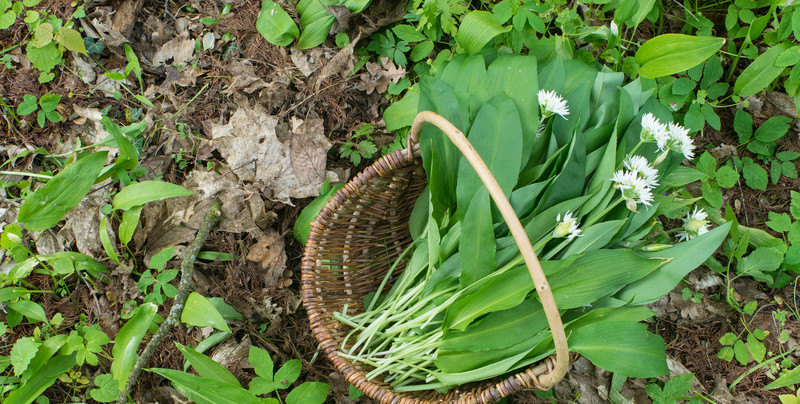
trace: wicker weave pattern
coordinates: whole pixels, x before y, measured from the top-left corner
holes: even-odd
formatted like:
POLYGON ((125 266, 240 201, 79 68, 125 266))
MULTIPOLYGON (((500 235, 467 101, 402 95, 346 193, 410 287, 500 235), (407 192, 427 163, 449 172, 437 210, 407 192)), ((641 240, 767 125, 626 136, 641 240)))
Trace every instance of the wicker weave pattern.
MULTIPOLYGON (((414 204, 426 185, 426 179, 417 148, 412 159, 408 159, 405 150, 399 150, 380 159, 352 180, 334 196, 322 210, 311 227, 302 264, 302 286, 303 302, 309 315, 312 331, 321 344, 326 354, 347 380, 367 395, 383 403, 423 404, 428 403, 491 403, 519 390, 538 387, 537 377, 552 369, 550 357, 540 365, 526 369, 504 380, 497 378, 461 386, 445 394, 429 391, 397 393, 378 379, 368 380, 364 376, 369 369, 363 365, 355 365, 338 355, 342 340, 351 329, 332 318, 332 312, 341 311, 346 303, 350 312, 363 310, 361 302, 365 295, 376 290, 387 271, 412 240, 408 228, 408 220, 414 204)), ((398 274, 405 267, 404 263, 397 267, 398 274)))

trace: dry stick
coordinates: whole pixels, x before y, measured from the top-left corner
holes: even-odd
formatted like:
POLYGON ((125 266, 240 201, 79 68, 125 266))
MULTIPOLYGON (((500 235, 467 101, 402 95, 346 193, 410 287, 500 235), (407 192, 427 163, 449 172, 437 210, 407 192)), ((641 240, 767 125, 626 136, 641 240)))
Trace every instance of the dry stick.
POLYGON ((181 277, 178 290, 169 314, 165 321, 159 327, 135 364, 130 373, 125 391, 120 392, 116 403, 121 404, 125 403, 127 392, 131 391, 141 372, 152 356, 160 343, 163 339, 179 321, 185 301, 190 291, 194 260, 205 242, 211 230, 220 219, 222 202, 217 197, 209 209, 194 240, 189 247, 181 264, 181 277))

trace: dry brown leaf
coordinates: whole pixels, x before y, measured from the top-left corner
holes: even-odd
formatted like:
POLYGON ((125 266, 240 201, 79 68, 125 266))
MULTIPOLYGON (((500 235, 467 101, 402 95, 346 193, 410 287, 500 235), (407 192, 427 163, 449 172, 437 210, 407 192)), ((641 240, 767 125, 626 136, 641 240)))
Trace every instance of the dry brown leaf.
POLYGON ((333 57, 333 53, 315 46, 315 48, 305 51, 293 49, 290 55, 291 60, 304 76, 308 77, 325 64, 329 60, 333 57))
MULTIPOLYGON (((265 273, 265 286, 268 287, 280 281, 286 269, 286 265, 287 257, 285 251, 285 244, 282 236, 274 230, 269 229, 259 241, 251 246, 246 258, 251 261, 260 263, 265 273)), ((278 287, 284 286, 282 282, 278 287)))
POLYGON ((256 75, 254 66, 248 60, 235 60, 224 67, 227 72, 231 73, 232 77, 229 83, 221 92, 229 96, 238 90, 250 94, 258 90, 269 87, 265 81, 256 75))
POLYGON ((189 37, 189 32, 183 32, 166 43, 156 51, 153 57, 153 66, 158 66, 170 64, 170 62, 180 66, 187 66, 191 60, 194 52, 195 41, 189 37))
POLYGON ((242 181, 272 190, 274 199, 286 203, 291 203, 289 198, 302 198, 316 195, 321 184, 326 178, 325 168, 327 152, 332 145, 324 135, 321 119, 309 119, 304 122, 299 120, 293 135, 286 141, 282 142, 277 135, 278 118, 267 113, 266 109, 260 105, 251 106, 243 104, 234 113, 227 124, 212 126, 212 143, 224 158, 230 168, 242 181))
MULTIPOLYGON (((96 259, 104 258, 106 255, 101 244, 99 235, 100 225, 103 215, 100 210, 103 206, 110 202, 104 197, 102 192, 89 192, 87 196, 74 208, 65 214, 66 223, 56 235, 66 240, 75 240, 75 246, 79 252, 96 259)), ((107 220, 106 226, 113 245, 116 244, 115 239, 116 235, 107 220)), ((103 186, 103 183, 96 185, 96 187, 103 186)), ((104 183, 110 182, 107 179, 104 183)))
POLYGON ((405 69, 399 68, 387 58, 381 58, 382 65, 377 63, 369 62, 366 65, 367 72, 360 76, 362 81, 358 86, 359 89, 364 91, 369 94, 376 90, 380 93, 384 93, 388 88, 390 82, 395 84, 406 75, 405 69))

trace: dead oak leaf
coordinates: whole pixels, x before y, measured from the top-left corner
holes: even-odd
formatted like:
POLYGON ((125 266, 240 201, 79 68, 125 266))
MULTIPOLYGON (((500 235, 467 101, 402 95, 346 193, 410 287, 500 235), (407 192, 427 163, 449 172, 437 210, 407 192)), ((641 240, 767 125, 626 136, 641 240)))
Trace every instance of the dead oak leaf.
POLYGON ((191 60, 195 49, 195 41, 189 37, 189 33, 185 31, 167 42, 160 48, 156 51, 153 57, 153 66, 159 66, 169 64, 168 61, 172 60, 175 65, 183 66, 187 66, 191 60))
POLYGON ((287 257, 285 251, 285 244, 283 238, 276 230, 268 230, 262 238, 255 244, 251 246, 246 258, 251 261, 260 263, 265 273, 265 285, 268 287, 276 283, 280 280, 286 269, 286 265, 287 257))
POLYGON ((369 61, 366 65, 367 72, 361 75, 362 82, 357 87, 369 94, 376 90, 380 93, 384 93, 388 88, 390 82, 395 84, 406 75, 405 69, 399 68, 387 58, 380 58, 383 65, 369 61))
POLYGON ((250 106, 244 103, 231 117, 228 124, 212 125, 212 145, 218 150, 230 167, 242 181, 256 184, 259 188, 264 187, 273 191, 273 199, 290 204, 289 198, 302 198, 317 195, 319 187, 326 177, 325 167, 327 152, 331 146, 330 141, 325 137, 321 119, 295 120, 301 123, 294 125, 296 129, 287 140, 281 141, 277 135, 278 117, 270 115, 262 105, 250 106))

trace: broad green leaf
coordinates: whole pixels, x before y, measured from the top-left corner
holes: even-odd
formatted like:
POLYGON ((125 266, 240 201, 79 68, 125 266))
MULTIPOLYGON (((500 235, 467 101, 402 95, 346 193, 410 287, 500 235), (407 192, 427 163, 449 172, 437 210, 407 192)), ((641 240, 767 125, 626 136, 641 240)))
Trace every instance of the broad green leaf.
POLYGON ((32 231, 40 231, 54 226, 59 222, 66 212, 78 205, 91 188, 106 159, 107 152, 98 152, 89 155, 68 166, 47 182, 45 186, 37 190, 31 195, 27 197, 20 208, 18 221, 25 223, 25 229, 32 231))
POLYGON ((157 306, 151 303, 144 303, 139 307, 134 315, 120 330, 116 337, 114 346, 112 350, 112 355, 114 359, 111 365, 110 372, 118 383, 120 390, 124 390, 131 370, 138 358, 137 350, 142 339, 149 328, 157 311, 157 306))
POLYGON ((796 191, 792 190, 790 193, 791 199, 790 208, 790 212, 792 216, 795 220, 800 220, 800 193, 796 191))
POLYGON ((740 143, 744 143, 750 139, 753 135, 753 121, 751 115, 747 112, 742 109, 738 109, 734 117, 734 131, 738 134, 740 143))
POLYGON ((261 9, 256 23, 256 27, 259 33, 268 41, 273 44, 280 46, 287 46, 296 38, 300 35, 299 29, 287 12, 274 2, 269 0, 264 0, 261 5, 261 9))
POLYGON ((603 247, 607 245, 625 223, 625 220, 612 220, 593 225, 583 230, 583 233, 571 243, 569 247, 563 254, 564 257, 567 257, 595 250, 603 247))
POLYGON ((192 326, 196 326, 200 327, 211 326, 221 331, 232 332, 223 318, 212 304, 204 297, 196 292, 193 292, 188 295, 183 309, 181 315, 181 321, 192 326))
POLYGON ((470 54, 474 54, 481 50, 488 42, 498 35, 509 31, 512 27, 503 27, 497 19, 495 15, 487 11, 472 11, 464 17, 458 29, 455 41, 470 54))
POLYGON ((112 205, 114 209, 128 210, 136 206, 143 205, 149 202, 175 197, 191 195, 194 193, 178 185, 157 181, 144 181, 129 185, 124 188, 114 197, 112 205))
POLYGON ((176 342, 176 345, 184 357, 200 376, 207 379, 210 379, 229 384, 238 385, 239 383, 235 376, 223 366, 207 356, 200 353, 189 347, 180 344, 176 342))
POLYGON ((535 57, 516 55, 505 55, 494 60, 487 68, 488 85, 490 93, 505 94, 513 100, 519 112, 518 116, 522 127, 522 154, 521 167, 525 167, 534 147, 539 124, 538 120, 539 110, 537 99, 538 86, 537 71, 537 61, 535 57))
POLYGON ((763 361, 766 354, 766 349, 763 343, 757 339, 754 334, 748 334, 747 338, 748 350, 753 358, 757 363, 761 363, 763 361))
POLYGON ((274 384, 276 389, 287 389, 299 377, 302 367, 302 362, 298 359, 293 359, 288 361, 279 369, 275 372, 274 379, 274 384))
POLYGON ((764 387, 765 390, 770 390, 778 388, 785 387, 793 385, 800 384, 800 364, 790 371, 782 375, 764 387))
POLYGON ((753 163, 749 164, 745 164, 742 169, 742 175, 745 179, 747 186, 758 190, 765 191, 768 183, 768 178, 767 171, 757 163, 753 163))
POLYGON ((319 382, 305 382, 291 391, 286 397, 286 404, 320 404, 324 403, 331 388, 328 384, 319 382))
POLYGON ((569 338, 570 350, 580 353, 600 368, 629 377, 641 378, 662 376, 670 373, 667 367, 663 338, 648 332, 646 324, 618 321, 601 321, 577 329, 569 338), (630 358, 630 360, 621 360, 621 358, 630 358))
POLYGON ((42 306, 35 302, 28 300, 18 300, 20 301, 6 303, 9 308, 25 316, 30 322, 46 322, 47 320, 45 312, 42 306))
POLYGON ((384 110, 383 117, 386 124, 386 131, 394 131, 411 125, 418 111, 420 92, 417 87, 412 87, 401 100, 393 103, 384 110))
POLYGON ((152 368, 147 370, 158 374, 170 380, 179 392, 194 402, 202 404, 260 404, 261 400, 254 395, 243 388, 238 384, 230 384, 211 379, 200 377, 192 374, 171 369, 152 368))
POLYGON ((84 42, 79 32, 71 28, 62 27, 59 31, 56 36, 56 40, 62 45, 69 50, 77 52, 82 54, 87 55, 87 54, 84 42))
POLYGON ((9 358, 13 367, 15 377, 16 376, 20 376, 26 371, 29 364, 35 356, 41 344, 40 342, 34 340, 33 337, 21 337, 23 338, 18 338, 11 349, 9 358))
POLYGON ((332 187, 326 193, 322 193, 303 209, 296 219, 293 232, 295 239, 305 244, 310 233, 310 226, 311 222, 315 221, 318 214, 329 200, 334 196, 336 192, 344 186, 344 184, 340 184, 332 187))
POLYGON ((776 66, 781 67, 787 67, 792 66, 800 62, 800 46, 794 46, 781 53, 775 63, 776 66))
POLYGON ((55 111, 62 97, 61 95, 48 93, 41 96, 39 100, 39 104, 42 110, 46 112, 55 111))
POLYGON ((99 231, 100 239, 104 249, 109 258, 118 265, 120 265, 120 261, 116 252, 115 247, 111 240, 106 222, 107 217, 104 215, 101 221, 99 231))
POLYGON ((35 291, 28 290, 24 288, 20 287, 5 287, 0 289, 0 303, 15 299, 26 295, 30 293, 35 293, 35 291))
POLYGON ((740 74, 735 83, 733 90, 735 94, 745 98, 754 95, 765 88, 777 78, 786 67, 776 66, 775 61, 780 54, 791 47, 791 43, 782 43, 770 48, 758 57, 740 74))
POLYGON ((666 264, 663 259, 654 259, 645 257, 630 250, 622 249, 602 249, 589 252, 579 257, 573 263, 566 263, 564 268, 554 274, 548 275, 549 282, 558 307, 562 310, 571 308, 580 307, 617 292, 625 286, 646 276, 666 264))
POLYGON ((716 173, 716 180, 720 187, 726 188, 730 188, 734 186, 738 182, 739 178, 738 172, 732 168, 726 165, 720 168, 716 173))
POLYGON ((462 220, 463 234, 459 241, 459 250, 461 259, 462 273, 460 280, 462 288, 472 284, 495 270, 495 238, 492 220, 490 198, 486 190, 481 189, 475 192, 462 220))
POLYGON ((647 41, 638 49, 635 55, 635 60, 639 65, 639 75, 648 78, 655 78, 675 74, 691 68, 700 64, 713 55, 721 48, 725 41, 723 38, 691 36, 682 34, 663 34, 647 41))
POLYGON ((27 404, 31 403, 56 381, 57 378, 69 369, 76 364, 75 355, 59 355, 51 359, 25 383, 6 397, 4 403, 9 404, 27 404))
POLYGON ((434 43, 430 40, 426 40, 416 45, 412 50, 409 56, 412 62, 417 62, 423 59, 429 55, 433 51, 434 47, 434 43))
POLYGON ((723 201, 723 197, 722 192, 719 185, 715 182, 703 182, 701 186, 701 190, 703 197, 709 204, 711 206, 717 209, 721 208, 723 201))
POLYGON ((35 96, 28 94, 23 94, 23 102, 18 105, 16 111, 18 115, 28 115, 34 112, 39 108, 37 99, 35 96))
POLYGON ((647 257, 669 259, 669 261, 644 278, 629 285, 622 289, 615 297, 631 304, 639 304, 656 300, 670 291, 682 280, 684 276, 699 266, 716 251, 729 232, 732 222, 728 222, 700 236, 688 241, 677 244, 670 248, 656 252, 646 253, 647 257))
POLYGON ((137 206, 124 211, 122 215, 122 220, 119 226, 119 238, 123 245, 127 245, 131 240, 139 222, 143 206, 137 206))
POLYGON ((747 275, 755 278, 756 280, 770 282, 764 273, 775 271, 780 265, 782 261, 782 254, 776 250, 768 247, 758 247, 747 256, 743 258, 737 263, 736 268, 737 273, 741 275, 747 275))
MULTIPOLYGON (((32 65, 37 69, 43 72, 49 72, 57 65, 64 63, 54 42, 49 42, 48 44, 42 47, 36 47, 29 44, 26 47, 26 53, 32 65)), ((50 24, 42 24, 46 26, 50 24)))
POLYGON ((296 47, 299 49, 305 49, 312 48, 321 44, 325 41, 335 20, 335 16, 327 15, 328 16, 314 21, 307 25, 303 25, 303 21, 301 17, 301 23, 303 29, 299 37, 296 47))
POLYGON ((509 309, 494 312, 490 313, 477 324, 464 331, 450 331, 442 341, 441 348, 453 351, 480 351, 508 347, 521 342, 542 330, 548 325, 541 303, 535 299, 527 299, 522 303, 509 309))

